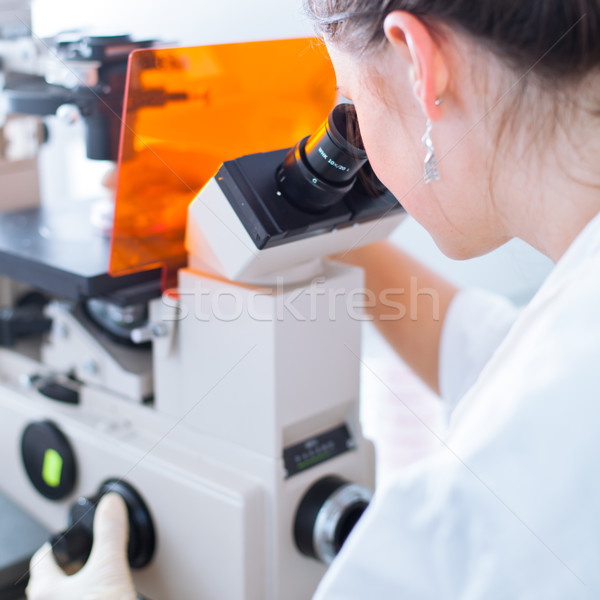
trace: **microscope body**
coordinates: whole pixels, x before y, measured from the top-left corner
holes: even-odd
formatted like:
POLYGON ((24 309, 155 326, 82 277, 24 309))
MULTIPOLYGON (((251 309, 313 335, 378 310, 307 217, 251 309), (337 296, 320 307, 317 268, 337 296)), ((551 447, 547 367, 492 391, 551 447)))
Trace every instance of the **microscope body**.
POLYGON ((216 585, 214 598, 310 598, 330 562, 368 502, 374 483, 374 452, 372 443, 363 437, 359 417, 359 398, 364 291, 364 276, 361 269, 320 257, 380 239, 390 233, 404 216, 401 208, 389 192, 375 197, 358 188, 342 205, 310 214, 285 202, 273 175, 288 151, 276 151, 248 156, 225 163, 189 206, 186 244, 190 266, 179 271, 178 287, 151 304, 151 322, 162 324, 161 335, 153 340, 153 365, 156 409, 204 437, 211 449, 207 455, 239 483, 244 481, 246 492, 238 492, 235 510, 228 501, 204 509, 223 523, 245 523, 246 530, 235 533, 221 548, 221 557, 214 546, 211 561, 197 565, 201 580, 216 585), (226 586, 247 582, 244 591, 228 592, 226 586))
MULTIPOLYGON (((153 553, 147 564, 133 572, 136 589, 151 600, 186 598, 237 600, 305 600, 311 597, 330 562, 367 503, 374 481, 373 445, 362 436, 359 414, 362 271, 322 257, 386 237, 404 216, 396 200, 385 192, 373 193, 355 183, 334 184, 345 191, 339 202, 307 209, 282 196, 280 167, 294 149, 249 155, 226 163, 191 203, 187 221, 188 266, 179 271, 177 287, 158 296, 148 271, 114 278, 93 266, 80 266, 70 240, 54 240, 66 244, 61 265, 36 219, 0 218, 0 245, 5 275, 44 290, 51 298, 44 310, 47 327, 0 349, 0 451, 4 460, 0 489, 54 532, 66 528, 68 511, 107 481, 124 481, 144 500, 152 522, 153 553), (32 426, 44 434, 29 448, 27 432, 32 426), (141 304, 143 317, 133 317, 141 304)), ((68 229, 85 239, 86 261, 102 254, 99 240, 78 226, 68 229)), ((311 177, 306 185, 321 199, 328 195, 329 185, 311 177)))
POLYGON ((319 283, 284 286, 274 290, 234 284, 186 269, 180 272, 178 302, 158 301, 152 306, 153 322, 169 323, 168 333, 154 341, 154 371, 156 378, 156 409, 169 414, 184 428, 204 438, 208 450, 202 458, 212 464, 211 473, 220 472, 219 485, 225 493, 216 501, 212 490, 197 499, 199 528, 201 539, 186 542, 204 547, 210 556, 197 561, 197 572, 203 586, 211 585, 213 592, 205 597, 242 598, 310 598, 326 566, 300 554, 293 540, 294 521, 301 498, 315 481, 332 473, 373 488, 373 448, 362 436, 358 418, 360 322, 348 316, 345 296, 338 291, 362 286, 362 272, 333 262, 324 266, 324 278, 319 283), (223 531, 207 534, 218 522, 223 531))
MULTIPOLYGON (((173 598, 224 598, 232 600, 310 599, 327 565, 300 553, 293 537, 299 504, 314 483, 333 474, 372 489, 374 482, 373 444, 363 438, 358 417, 361 321, 347 307, 347 291, 362 288, 361 270, 327 261, 318 280, 269 288, 237 284, 186 268, 179 273, 178 299, 170 293, 150 303, 151 322, 163 328, 152 343, 153 405, 125 397, 119 389, 108 390, 90 380, 78 386, 78 404, 69 404, 43 395, 35 386, 23 388, 23 377, 34 373, 52 376, 52 368, 9 349, 0 349, 3 387, 0 403, 2 418, 1 453, 13 458, 3 466, 2 490, 54 531, 64 528, 67 510, 77 497, 88 495, 108 478, 119 478, 133 486, 145 501, 153 519, 157 547, 149 566, 133 572, 136 588, 143 596, 157 600, 173 598), (77 480, 68 496, 52 502, 34 490, 17 453, 28 425, 41 422, 54 424, 67 439, 77 466, 77 480)), ((69 326, 66 340, 55 340, 56 344, 75 342, 79 332, 69 326)), ((95 350, 82 344, 78 346, 82 361, 95 350)), ((65 335, 65 318, 49 337, 65 335)))

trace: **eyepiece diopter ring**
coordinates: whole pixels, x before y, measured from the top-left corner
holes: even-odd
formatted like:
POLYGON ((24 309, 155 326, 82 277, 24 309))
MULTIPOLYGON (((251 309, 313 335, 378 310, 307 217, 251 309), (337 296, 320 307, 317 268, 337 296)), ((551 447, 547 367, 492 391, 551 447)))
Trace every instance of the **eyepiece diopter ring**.
POLYGON ((354 106, 350 104, 339 104, 330 112, 329 116, 313 135, 300 141, 288 153, 276 176, 278 188, 284 197, 299 208, 311 212, 322 212, 342 199, 354 185, 358 171, 363 167, 367 159, 360 134, 354 106))

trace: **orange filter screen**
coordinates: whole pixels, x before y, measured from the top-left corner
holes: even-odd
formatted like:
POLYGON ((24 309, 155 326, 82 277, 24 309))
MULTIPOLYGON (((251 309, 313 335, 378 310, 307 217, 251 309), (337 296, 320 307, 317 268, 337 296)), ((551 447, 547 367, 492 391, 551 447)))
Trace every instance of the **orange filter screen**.
POLYGON ((323 45, 311 38, 184 48, 153 49, 136 51, 130 56, 122 131, 110 272, 117 275, 160 266, 179 266, 186 260, 183 244, 188 204, 224 161, 248 154, 291 146, 317 128, 335 103, 335 75, 323 45))

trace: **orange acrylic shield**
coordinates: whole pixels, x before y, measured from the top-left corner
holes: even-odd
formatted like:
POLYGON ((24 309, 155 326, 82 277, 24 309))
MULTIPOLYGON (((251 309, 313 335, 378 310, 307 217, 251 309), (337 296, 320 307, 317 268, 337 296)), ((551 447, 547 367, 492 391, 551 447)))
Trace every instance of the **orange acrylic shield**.
POLYGON ((153 49, 134 51, 130 57, 123 119, 110 270, 111 275, 120 275, 159 266, 176 267, 185 264, 184 236, 188 205, 203 186, 215 173, 222 162, 247 154, 289 147, 314 130, 328 114, 335 101, 335 76, 324 46, 315 39, 294 39, 186 48, 153 49))

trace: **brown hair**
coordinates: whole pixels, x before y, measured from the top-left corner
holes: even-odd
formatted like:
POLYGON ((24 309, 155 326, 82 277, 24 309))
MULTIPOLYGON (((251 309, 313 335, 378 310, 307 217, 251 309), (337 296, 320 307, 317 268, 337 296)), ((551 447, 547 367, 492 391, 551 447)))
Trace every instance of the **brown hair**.
POLYGON ((600 67, 600 0, 305 0, 305 8, 324 39, 341 45, 348 50, 364 53, 376 51, 384 46, 386 42, 382 24, 388 13, 397 10, 407 11, 418 17, 435 30, 436 26, 443 25, 462 31, 484 45, 518 71, 533 71, 546 79, 562 78, 567 79, 579 78, 593 69, 600 67))

